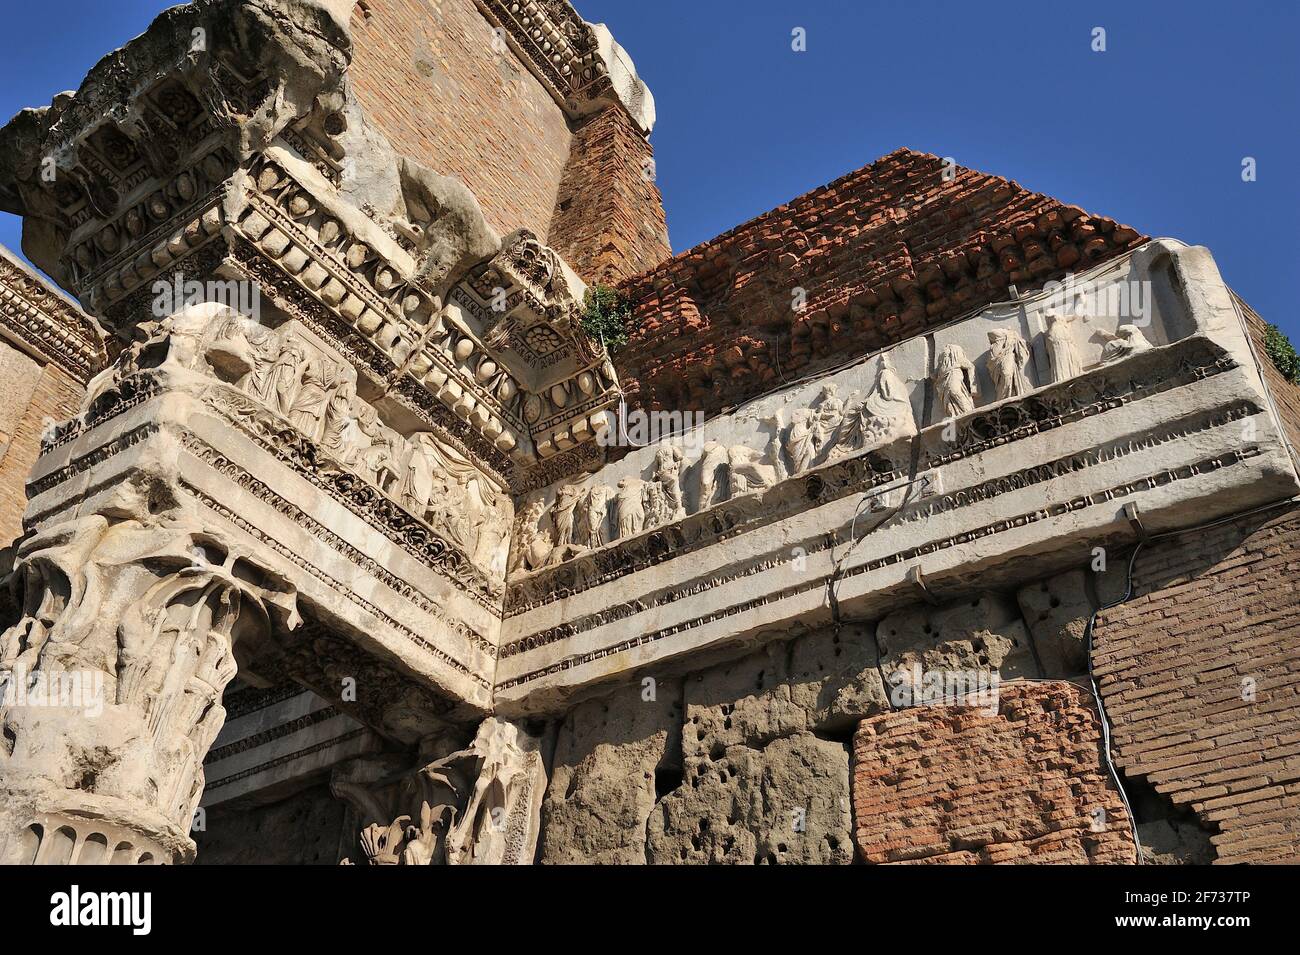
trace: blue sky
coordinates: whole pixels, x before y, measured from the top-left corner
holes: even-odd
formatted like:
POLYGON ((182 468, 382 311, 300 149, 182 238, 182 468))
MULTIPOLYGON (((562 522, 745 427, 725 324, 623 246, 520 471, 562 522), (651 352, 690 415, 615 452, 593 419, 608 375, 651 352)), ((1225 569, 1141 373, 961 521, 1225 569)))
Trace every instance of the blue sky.
MULTIPOLYGON (((576 0, 586 19, 609 24, 655 93, 659 118, 653 139, 674 249, 680 251, 904 145, 954 158, 958 164, 1001 175, 1146 232, 1211 247, 1228 282, 1266 317, 1300 341, 1300 316, 1292 302, 1298 250, 1295 225, 1300 216, 1300 2, 1257 2, 998 3, 856 0, 576 0), (791 30, 806 30, 807 52, 791 51, 791 30), (1106 29, 1106 52, 1091 51, 1093 27, 1106 29), (1255 157, 1258 181, 1242 182, 1241 163, 1255 157)), ((166 0, 47 0, 10 6, 0 44, 0 110, 5 116, 74 86, 98 57, 144 29, 166 0)), ((18 248, 17 221, 0 215, 0 242, 18 248)))

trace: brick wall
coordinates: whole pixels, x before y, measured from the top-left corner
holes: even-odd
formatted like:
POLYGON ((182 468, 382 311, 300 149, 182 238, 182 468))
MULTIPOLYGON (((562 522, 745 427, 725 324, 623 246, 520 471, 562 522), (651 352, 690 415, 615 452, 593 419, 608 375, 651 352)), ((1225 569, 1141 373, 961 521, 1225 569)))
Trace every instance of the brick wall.
POLYGON ((1284 428, 1293 449, 1300 453, 1300 387, 1285 379, 1270 359, 1265 348, 1266 322, 1248 305, 1238 297, 1237 301, 1245 318, 1266 385, 1273 398, 1284 428))
POLYGON ((858 851, 867 863, 956 864, 1134 863, 1135 853, 1127 813, 1101 758, 1100 724, 1088 693, 1069 683, 1003 684, 996 715, 975 707, 919 706, 864 719, 854 737, 853 810, 858 851))
POLYGON ((1274 862, 1300 859, 1300 585, 1300 509, 1290 508, 1240 518, 1220 526, 1155 541, 1140 550, 1134 570, 1134 596, 1129 602, 1099 615, 1094 638, 1094 664, 1113 731, 1118 763, 1127 777, 1143 777, 1153 788, 1219 830, 1212 838, 1220 862, 1274 862))
MULTIPOLYGON (((41 433, 49 420, 63 421, 77 413, 84 391, 82 384, 53 364, 29 367, 27 374, 38 375, 35 383, 8 380, 0 381, 0 395, 30 394, 24 410, 16 419, 8 441, 0 452, 0 547, 6 546, 21 533, 21 518, 26 506, 25 482, 39 452, 41 433)), ((11 348, 8 344, 0 342, 0 348, 11 348)))
POLYGON ((607 108, 590 119, 576 131, 571 155, 560 190, 548 241, 587 282, 611 285, 650 268, 672 255, 661 196, 654 182, 653 149, 621 108, 607 108))
POLYGON ((940 158, 904 149, 801 197, 624 283, 639 326, 616 362, 631 401, 641 406, 712 413, 804 375, 905 339, 983 305, 1008 298, 1008 283, 1028 290, 1069 271, 1078 272, 1146 241, 1138 232, 994 176, 963 169, 949 182, 940 158), (795 288, 806 291, 803 310, 792 309, 795 288))
POLYGON ((368 119, 382 129, 398 151, 431 167, 434 171, 460 179, 474 192, 489 222, 502 234, 527 226, 540 236, 546 236, 570 149, 571 133, 561 108, 508 47, 498 54, 493 47, 493 31, 472 0, 363 0, 352 16, 354 53, 350 76, 368 119))
POLYGON ((39 379, 42 362, 0 338, 0 395, 4 396, 0 403, 0 460, 14 432, 19 425, 39 379))
POLYGON ((49 421, 64 421, 78 412, 84 391, 84 383, 103 366, 107 358, 100 330, 71 300, 55 290, 7 248, 0 246, 0 548, 6 547, 21 531, 21 518, 26 506, 25 483, 39 452, 41 434, 49 421))

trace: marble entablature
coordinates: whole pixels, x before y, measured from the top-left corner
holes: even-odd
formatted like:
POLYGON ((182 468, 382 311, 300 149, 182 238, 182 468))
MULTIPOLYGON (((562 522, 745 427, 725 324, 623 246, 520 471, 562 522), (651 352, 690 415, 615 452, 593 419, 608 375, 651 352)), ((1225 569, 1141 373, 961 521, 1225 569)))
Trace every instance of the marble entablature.
POLYGON ((507 595, 495 690, 499 711, 545 712, 591 684, 671 665, 671 660, 830 621, 835 614, 869 615, 924 593, 1011 584, 1026 575, 1086 562, 1091 549, 1134 539, 1122 504, 1135 502, 1147 530, 1177 526, 1192 512, 1203 518, 1294 493, 1296 474, 1239 316, 1207 252, 1164 239, 1075 278, 1094 304, 1120 301, 1115 289, 1142 289, 1141 315, 1071 310, 1051 291, 984 311, 837 372, 772 394, 666 444, 636 449, 590 476, 552 486, 521 509, 532 557, 516 557, 507 595), (671 461, 685 509, 676 521, 619 522, 621 489, 659 487, 665 446, 679 449, 671 461), (601 520, 594 534, 568 516, 593 509, 601 520), (751 482, 757 448, 769 469, 751 482), (742 480, 733 481, 739 447, 742 480))

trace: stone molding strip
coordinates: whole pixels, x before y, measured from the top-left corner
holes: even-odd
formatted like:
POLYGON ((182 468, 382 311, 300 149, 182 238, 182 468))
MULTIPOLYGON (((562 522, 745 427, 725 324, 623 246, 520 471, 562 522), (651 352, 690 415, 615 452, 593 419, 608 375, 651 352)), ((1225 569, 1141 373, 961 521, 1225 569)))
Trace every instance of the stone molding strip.
POLYGON ((239 781, 340 744, 359 738, 370 730, 365 727, 359 727, 336 737, 326 740, 292 753, 283 755, 267 762, 215 780, 207 782, 204 788, 206 794, 239 781))
POLYGON ((334 706, 326 706, 312 712, 269 728, 261 732, 238 740, 229 744, 210 750, 204 761, 205 766, 249 750, 338 716, 340 712, 334 706))
POLYGON ((6 249, 0 245, 0 332, 22 349, 32 353, 44 361, 54 363, 82 385, 103 367, 107 358, 103 341, 93 321, 80 309, 51 288, 6 249))
MULTIPOLYGON (((1260 412, 1260 408, 1252 403, 1240 403, 1223 413, 1199 415, 1194 421, 1139 440, 1114 441, 1087 453, 1071 455, 1008 475, 950 494, 936 496, 909 506, 897 517, 898 523, 908 523, 976 504, 1006 491, 1023 489, 1098 464, 1120 459, 1132 454, 1211 430, 1260 412)), ((634 616, 649 609, 665 606, 712 588, 715 582, 710 580, 693 585, 679 585, 664 589, 653 596, 613 606, 603 611, 504 644, 498 653, 501 659, 517 656, 581 634, 608 623, 634 616)), ((750 563, 727 579, 738 579, 769 568, 771 561, 765 558, 750 563)), ((819 552, 840 543, 828 534, 820 543, 811 547, 809 553, 819 552)))
MULTIPOLYGON (((840 573, 837 579, 842 580, 871 572, 887 566, 910 561, 934 552, 1055 517, 1099 503, 1239 464, 1262 453, 1259 448, 1250 448, 1202 460, 1194 464, 1150 474, 1096 493, 1085 495, 1051 506, 1005 519, 937 541, 895 552, 840 573)), ((613 645, 566 658, 550 665, 497 683, 497 691, 522 685, 700 627, 717 620, 736 615, 803 593, 826 589, 827 578, 819 578, 726 607, 668 628, 634 637, 613 645)), ((834 546, 834 542, 826 539, 820 547, 810 550, 810 554, 834 546)), ((768 567, 761 563, 749 569, 749 573, 756 573, 768 567)))
POLYGON ((290 682, 263 689, 251 687, 228 693, 223 696, 223 705, 226 710, 226 721, 230 722, 238 718, 282 703, 308 691, 304 686, 290 682))
MULTIPOLYGON (((97 447, 83 455, 72 459, 66 465, 27 483, 27 491, 29 499, 37 497, 106 461, 159 433, 161 429, 157 423, 148 422, 122 434, 106 444, 97 447)), ((29 516, 29 522, 33 523, 54 510, 65 510, 70 500, 66 498, 55 504, 53 508, 29 516)), ((79 492, 78 498, 85 498, 93 487, 79 492)))

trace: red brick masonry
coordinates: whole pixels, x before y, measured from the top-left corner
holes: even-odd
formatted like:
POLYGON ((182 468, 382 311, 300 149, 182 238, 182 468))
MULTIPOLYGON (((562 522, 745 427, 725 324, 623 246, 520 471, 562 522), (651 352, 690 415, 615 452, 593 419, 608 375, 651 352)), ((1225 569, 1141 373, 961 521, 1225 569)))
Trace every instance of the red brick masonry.
POLYGON ((1292 508, 1238 519, 1218 527, 1160 540, 1140 550, 1134 572, 1134 598, 1099 616, 1094 641, 1094 661, 1107 711, 1113 722, 1117 761, 1126 776, 1140 776, 1179 805, 1189 806, 1219 833, 1211 838, 1220 862, 1279 862, 1300 860, 1300 584, 1300 510, 1292 508))
POLYGON ((560 189, 548 241, 586 282, 611 285, 654 266, 672 255, 661 197, 654 180, 653 149, 621 108, 607 108, 587 121, 575 133, 572 150, 560 189))
POLYGON ((979 708, 921 706, 879 715, 862 722, 853 740, 853 803, 855 840, 861 857, 869 863, 980 864, 1133 863, 1136 857, 1127 813, 1101 758, 1101 726, 1088 692, 1068 683, 1003 684, 996 715, 979 708))
POLYGON ((526 226, 558 250, 585 281, 611 284, 656 265, 671 255, 662 201, 653 180, 652 147, 620 106, 609 106, 575 127, 526 65, 494 36, 493 29, 472 0, 364 0, 355 7, 352 19, 354 53, 349 77, 370 121, 382 129, 399 152, 464 182, 476 196, 490 224, 503 235, 526 226))
MULTIPOLYGON (((77 413, 84 393, 84 386, 54 364, 44 365, 29 402, 7 444, 0 448, 0 547, 4 547, 20 535, 22 516, 26 507, 26 480, 39 455, 41 434, 50 422, 67 420, 77 413)), ((10 383, 0 382, 6 392, 10 383)), ((0 342, 0 348, 11 347, 6 343, 0 342)))
POLYGON ((994 176, 960 168, 949 181, 941 158, 904 148, 667 261, 623 284, 640 326, 616 363, 633 405, 713 413, 805 375, 908 338, 991 302, 1006 300, 1011 282, 1023 291, 1070 272, 1079 272, 1147 241, 1134 230, 994 176), (803 310, 793 310, 795 288, 806 292, 803 310))
POLYGON ((563 111, 511 51, 498 52, 492 28, 471 0, 364 0, 352 16, 354 54, 349 76, 369 120, 381 128, 399 152, 464 182, 476 196, 489 222, 502 235, 524 226, 541 236, 547 235, 556 195, 570 154, 571 134, 563 111))

